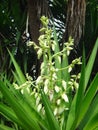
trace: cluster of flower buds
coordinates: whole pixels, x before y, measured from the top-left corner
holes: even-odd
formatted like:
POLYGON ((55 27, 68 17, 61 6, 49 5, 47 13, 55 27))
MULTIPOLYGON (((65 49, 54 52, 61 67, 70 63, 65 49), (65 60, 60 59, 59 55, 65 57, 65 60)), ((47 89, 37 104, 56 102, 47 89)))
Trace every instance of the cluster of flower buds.
POLYGON ((62 65, 62 57, 66 57, 69 56, 70 52, 73 48, 74 43, 74 40, 70 37, 68 42, 64 43, 64 45, 63 49, 58 52, 55 53, 55 48, 56 50, 57 43, 53 38, 52 36, 53 30, 48 27, 48 25, 49 21, 47 17, 43 16, 41 19, 43 26, 40 30, 41 34, 38 40, 39 40, 39 46, 35 44, 37 43, 31 42, 27 43, 30 47, 32 44, 37 51, 38 57, 39 58, 43 56, 43 61, 41 65, 41 73, 40 75, 35 82, 35 86, 34 86, 32 94, 36 101, 35 104, 39 113, 40 110, 40 112, 45 113, 43 105, 41 101, 42 100, 41 97, 40 90, 44 90, 43 91, 49 98, 54 114, 57 118, 58 119, 63 120, 61 119, 63 116, 63 112, 69 108, 69 100, 68 93, 68 91, 70 87, 73 91, 74 88, 78 89, 78 81, 80 77, 80 74, 70 76, 70 80, 69 81, 65 81, 63 78, 59 78, 58 74, 57 74, 59 71, 68 70, 68 73, 70 73, 76 64, 81 64, 81 58, 76 58, 78 59, 73 60, 71 64, 63 68, 58 68, 54 65, 56 64, 54 60, 56 58, 60 65, 61 63, 62 65))

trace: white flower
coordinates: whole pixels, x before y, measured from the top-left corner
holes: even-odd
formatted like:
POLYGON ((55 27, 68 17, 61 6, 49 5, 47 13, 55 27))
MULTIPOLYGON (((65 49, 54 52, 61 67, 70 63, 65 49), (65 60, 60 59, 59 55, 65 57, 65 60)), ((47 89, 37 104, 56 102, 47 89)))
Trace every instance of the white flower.
POLYGON ((52 72, 55 72, 55 69, 52 65, 50 69, 52 72))
POLYGON ((71 75, 72 78, 76 78, 76 75, 71 75))
POLYGON ((32 81, 34 79, 27 73, 26 72, 26 77, 28 81, 32 81))
POLYGON ((73 82, 71 81, 70 81, 67 83, 71 86, 73 86, 73 82))
POLYGON ((68 46, 70 44, 67 42, 63 44, 66 46, 68 46))
POLYGON ((65 91, 67 87, 67 83, 63 80, 62 81, 62 85, 64 89, 65 91))
POLYGON ((67 56, 69 56, 70 52, 71 51, 67 50, 67 56))
POLYGON ((50 82, 49 79, 46 79, 45 82, 45 86, 49 86, 50 82))
POLYGON ((36 85, 40 84, 42 82, 42 78, 43 77, 39 76, 36 81, 36 85))
POLYGON ((44 75, 45 73, 45 68, 41 69, 41 75, 44 75))
POLYGON ((29 32, 28 34, 27 32, 26 35, 29 39, 30 35, 29 32))
POLYGON ((60 105, 61 101, 59 98, 57 101, 57 105, 60 105))
POLYGON ((58 109, 56 107, 54 110, 54 115, 57 115, 58 109))
POLYGON ((42 106, 42 104, 39 104, 37 108, 38 112, 41 110, 42 106))
POLYGON ((58 114, 62 114, 64 110, 64 107, 59 107, 58 110, 58 114))
POLYGON ((79 58, 77 58, 71 62, 73 63, 71 64, 82 64, 80 56, 79 58))
POLYGON ((52 49, 54 52, 55 48, 55 44, 52 44, 52 49))
POLYGON ((19 89, 19 86, 15 83, 13 83, 13 85, 15 89, 19 89))
POLYGON ((77 76, 78 79, 80 79, 81 74, 80 72, 77 76))
POLYGON ((42 107, 41 111, 43 115, 45 115, 45 111, 44 107, 42 107))
POLYGON ((54 70, 57 72, 60 70, 57 68, 54 70))
POLYGON ((48 92, 48 86, 44 86, 44 91, 46 95, 48 92))
POLYGON ((52 78, 54 80, 58 79, 57 78, 57 77, 56 73, 53 73, 52 78))
POLYGON ((44 91, 46 95, 48 92, 48 87, 50 84, 49 79, 46 79, 44 85, 44 91))
POLYGON ((39 93, 35 93, 35 98, 37 98, 38 94, 39 93))
POLYGON ((66 107, 65 110, 69 110, 70 109, 66 107))
POLYGON ((60 90, 61 89, 57 86, 55 86, 55 91, 58 93, 60 90))
POLYGON ((42 61, 41 68, 42 70, 45 66, 45 63, 43 62, 42 61))
POLYGON ((74 79, 71 78, 70 81, 73 82, 74 82, 74 79))
POLYGON ((69 74, 72 70, 72 67, 70 66, 68 69, 69 74))
POLYGON ((65 48, 70 51, 70 50, 74 49, 72 47, 68 46, 65 48))
POLYGON ((40 35, 40 36, 38 40, 40 41, 44 39, 45 35, 40 35))
POLYGON ((35 44, 34 42, 30 41, 28 43, 27 41, 27 46, 31 46, 35 44))
POLYGON ((40 97, 38 96, 36 100, 36 105, 38 105, 40 101, 40 97))
POLYGON ((38 54, 38 58, 39 60, 42 55, 42 51, 43 52, 41 48, 40 48, 37 53, 38 54))
POLYGON ((79 85, 75 80, 74 85, 77 90, 79 86, 79 85))
POLYGON ((64 92, 62 95, 62 100, 63 98, 65 102, 69 102, 68 97, 64 92))
POLYGON ((49 94, 50 101, 52 101, 53 97, 53 91, 50 91, 49 94))

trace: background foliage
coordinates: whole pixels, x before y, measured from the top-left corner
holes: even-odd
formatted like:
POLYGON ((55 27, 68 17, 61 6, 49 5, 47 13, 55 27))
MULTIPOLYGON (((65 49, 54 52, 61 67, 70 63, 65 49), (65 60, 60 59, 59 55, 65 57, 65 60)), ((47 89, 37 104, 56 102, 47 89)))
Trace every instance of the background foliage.
POLYGON ((68 57, 70 52, 73 48, 73 41, 70 37, 68 42, 64 44, 64 48, 60 51, 56 34, 54 29, 54 36, 51 40, 52 30, 47 27, 48 19, 43 16, 41 20, 44 26, 40 31, 45 32, 45 34, 42 34, 39 38, 39 46, 32 41, 27 44, 29 45, 33 45, 36 50, 37 48, 38 59, 43 55, 43 60, 41 66, 41 73, 39 77, 34 81, 28 74, 24 75, 16 61, 10 51, 8 50, 15 69, 12 73, 14 78, 13 83, 9 82, 4 74, 0 83, 1 96, 0 109, 1 114, 6 118, 1 118, 0 128, 6 130, 14 129, 17 130, 25 129, 32 130, 50 130, 54 128, 56 130, 73 130, 77 129, 82 130, 82 129, 86 130, 90 129, 93 130, 98 128, 98 102, 97 98, 98 98, 97 94, 98 86, 98 72, 90 84, 88 84, 94 62, 98 47, 98 38, 93 48, 93 50, 87 63, 87 66, 85 63, 85 55, 83 52, 81 74, 75 75, 71 75, 70 71, 71 72, 75 64, 81 64, 80 58, 74 59, 71 64, 68 64, 68 57), (73 90, 76 93, 72 94, 73 90), (78 78, 80 81, 78 82, 78 78), (62 57, 62 62, 61 60, 62 57))
MULTIPOLYGON (((26 44, 26 40, 27 42, 28 38, 25 34, 26 29, 27 11, 27 1, 23 0, 12 0, 14 1, 6 0, 5 1, 1 0, 0 3, 0 61, 0 71, 3 72, 8 70, 6 69, 9 65, 8 53, 6 52, 6 48, 9 48, 16 57, 20 65, 25 73, 27 71, 32 74, 32 67, 34 63, 33 63, 31 59, 36 62, 36 54, 35 56, 34 54, 34 50, 33 52, 27 49, 26 44), (35 57, 32 57, 32 53, 34 56, 35 57), (4 64, 1 65, 1 62, 2 63, 4 64), (24 61, 24 65, 23 63, 24 61)), ((82 38, 78 48, 77 50, 77 54, 81 55, 81 47, 83 43, 84 42, 86 50, 86 54, 88 58, 93 46, 93 44, 96 40, 98 32, 98 4, 97 0, 86 0, 87 5, 86 14, 86 22, 84 32, 84 38, 82 38)), ((54 1, 49 0, 48 3, 50 7, 52 14, 52 18, 54 21, 56 28, 57 31, 60 37, 58 38, 62 39, 65 28, 66 15, 67 11, 67 1, 65 0, 52 0, 54 1)), ((94 74, 97 70, 96 64, 95 66, 94 72, 94 74)), ((98 61, 96 61, 96 63, 97 64, 98 61)))
MULTIPOLYGON (((27 72, 35 79, 37 78, 38 74, 37 70, 39 69, 39 64, 41 63, 37 61, 37 57, 35 52, 33 48, 31 47, 27 47, 27 41, 31 40, 32 38, 30 32, 30 26, 27 22, 28 11, 28 7, 27 4, 29 0, 12 0, 14 1, 8 0, 0 0, 0 79, 3 80, 9 79, 12 83, 13 79, 12 72, 12 68, 14 71, 14 67, 11 60, 7 50, 8 48, 14 56, 22 70, 25 75, 27 72)), ((75 54, 77 56, 81 56, 82 54, 82 49, 81 49, 83 45, 84 44, 86 55, 86 62, 87 62, 89 58, 92 51, 92 49, 96 40, 98 36, 98 1, 96 0, 86 0, 86 6, 85 27, 83 31, 83 35, 77 47, 75 54)), ((61 44, 63 41, 63 36, 66 28, 65 28, 67 13, 67 8, 68 0, 47 0, 49 8, 50 8, 50 19, 54 22, 56 29, 58 37, 58 40, 61 44)), ((98 71, 98 59, 97 57, 95 63, 93 67, 92 76, 90 80, 91 81, 98 71)), ((4 117, 0 115, 1 116, 1 120, 0 121, 6 124, 13 126, 13 124, 4 117)), ((1 93, 0 94, 0 99, 2 102, 6 102, 5 99, 1 93)), ((96 104, 98 104, 97 100, 98 96, 95 96, 94 101, 96 106, 98 106, 96 104)), ((86 114, 85 117, 88 117, 81 123, 85 124, 89 118, 86 114)), ((46 4, 43 4, 43 5, 44 6, 39 5, 38 7, 43 9, 44 7, 45 9, 46 4)), ((12 116, 14 116, 17 123, 17 119, 13 112, 12 116)), ((93 103, 92 102, 91 108, 94 109, 93 103)), ((8 110, 7 112, 11 110, 8 106, 8 110)), ((90 108, 87 113, 91 112, 90 108)), ((81 130, 83 126, 80 124, 81 130)), ((52 26, 51 21, 49 26, 52 26)), ((93 118, 97 119, 97 116, 93 118)), ((18 129, 16 124, 16 129, 18 129)), ((4 110, 5 106, 3 106, 4 110)), ((96 109, 94 112, 96 113, 96 109)), ((19 121, 20 125, 22 125, 19 121)), ((4 128, 6 129, 8 130, 8 128, 4 128)), ((98 53, 97 56, 98 58, 98 53)))

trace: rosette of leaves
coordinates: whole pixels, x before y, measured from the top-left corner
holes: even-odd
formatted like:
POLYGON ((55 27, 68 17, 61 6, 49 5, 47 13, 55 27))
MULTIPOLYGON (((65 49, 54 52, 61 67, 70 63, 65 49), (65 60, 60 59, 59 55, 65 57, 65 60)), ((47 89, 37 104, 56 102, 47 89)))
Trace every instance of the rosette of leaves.
POLYGON ((13 72, 14 80, 12 85, 4 76, 0 82, 0 90, 2 94, 5 98, 7 102, 0 102, 0 113, 13 123, 12 127, 7 126, 2 123, 0 124, 0 128, 6 130, 14 129, 35 130, 53 130, 51 129, 60 130, 73 130, 77 129, 82 130, 92 130, 97 129, 98 125, 98 97, 97 93, 98 87, 98 73, 94 78, 89 84, 88 84, 93 66, 98 47, 98 38, 97 40, 87 64, 85 66, 85 56, 83 52, 82 61, 82 68, 80 74, 76 75, 72 75, 70 74, 75 64, 81 64, 80 58, 73 60, 71 64, 68 64, 68 57, 70 52, 73 48, 73 41, 70 37, 68 43, 65 43, 63 48, 64 49, 60 50, 55 30, 55 27, 53 30, 48 27, 48 20, 45 16, 41 18, 44 27, 40 30, 43 34, 39 38, 39 47, 34 42, 30 42, 29 45, 32 44, 37 51, 39 58, 43 56, 43 60, 41 66, 41 73, 37 80, 33 81, 29 75, 24 76, 20 68, 14 58, 12 54, 9 52, 12 61, 15 67, 16 72, 13 72), (77 90, 76 91, 74 97, 72 94, 73 89, 77 90))

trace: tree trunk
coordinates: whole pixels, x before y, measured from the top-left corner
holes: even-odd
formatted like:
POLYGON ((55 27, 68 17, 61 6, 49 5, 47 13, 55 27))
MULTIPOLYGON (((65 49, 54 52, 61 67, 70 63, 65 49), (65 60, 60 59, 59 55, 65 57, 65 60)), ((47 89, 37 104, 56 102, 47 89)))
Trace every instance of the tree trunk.
POLYGON ((48 16, 49 14, 49 10, 48 5, 46 0, 27 0, 28 7, 29 19, 29 25, 32 42, 33 40, 37 45, 38 43, 38 38, 40 34, 39 35, 39 30, 41 26, 40 19, 42 15, 48 16))
POLYGON ((76 47, 78 45, 81 38, 82 32, 83 34, 83 30, 85 23, 85 18, 86 4, 85 0, 69 0, 68 3, 67 15, 66 22, 66 26, 65 37, 65 41, 68 41, 68 39, 70 36, 74 39, 74 43, 76 47))

